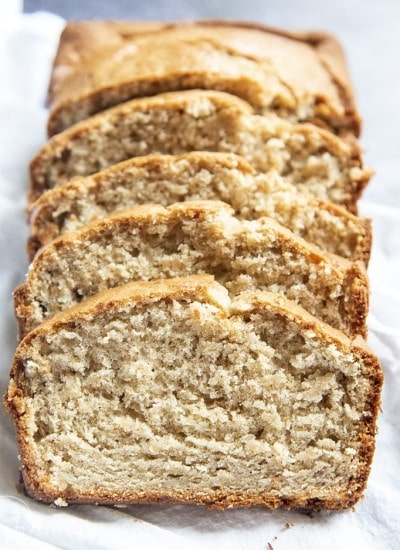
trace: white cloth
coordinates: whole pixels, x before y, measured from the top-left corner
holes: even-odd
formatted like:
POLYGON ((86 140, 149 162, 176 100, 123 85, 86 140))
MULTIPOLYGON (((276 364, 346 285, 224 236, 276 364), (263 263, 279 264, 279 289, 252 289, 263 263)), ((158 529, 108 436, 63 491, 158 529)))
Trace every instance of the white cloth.
MULTIPOLYGON (((18 474, 17 449, 11 422, 1 407, 0 414, 0 547, 18 549, 83 548, 98 549, 131 548, 205 548, 262 550, 270 543, 274 549, 400 549, 400 436, 398 426, 400 411, 400 297, 398 281, 400 274, 400 210, 386 205, 400 205, 400 164, 388 135, 395 141, 399 125, 399 111, 391 110, 393 93, 399 98, 398 79, 379 83, 370 80, 370 71, 367 78, 358 73, 366 129, 365 136, 372 163, 381 168, 361 204, 361 213, 374 219, 374 247, 370 270, 372 293, 370 324, 370 344, 381 359, 385 375, 385 384, 376 453, 366 495, 353 512, 315 514, 313 518, 294 511, 269 511, 260 508, 249 510, 208 511, 203 508, 180 505, 170 506, 136 506, 117 510, 106 507, 76 506, 60 509, 39 504, 17 492, 18 474), (377 101, 368 101, 371 87, 377 101), (383 141, 390 149, 381 147, 383 141)), ((27 266, 25 247, 27 233, 24 211, 28 161, 45 140, 46 111, 44 101, 51 63, 63 20, 50 14, 16 15, 11 12, 0 18, 0 173, 0 391, 4 393, 8 380, 8 372, 17 341, 11 294, 14 287, 23 281, 27 266)), ((361 33, 354 33, 354 52, 360 52, 357 41, 361 33)), ((351 32, 346 33, 348 49, 352 49, 351 32)), ((397 53, 386 51, 397 63, 397 53)), ((351 66, 358 66, 356 56, 351 66)), ((358 61, 365 66, 364 57, 358 61)))

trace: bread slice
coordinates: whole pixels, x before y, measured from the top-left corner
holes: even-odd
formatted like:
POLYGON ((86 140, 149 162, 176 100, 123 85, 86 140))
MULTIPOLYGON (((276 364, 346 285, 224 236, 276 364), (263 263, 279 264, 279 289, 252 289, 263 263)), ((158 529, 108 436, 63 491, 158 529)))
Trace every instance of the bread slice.
POLYGON ((4 402, 16 425, 24 483, 29 494, 40 501, 62 505, 80 503, 131 504, 139 502, 185 502, 219 507, 262 505, 272 508, 344 509, 353 506, 364 492, 373 454, 382 375, 378 360, 360 341, 352 342, 341 333, 322 323, 291 302, 272 293, 246 293, 229 303, 225 289, 206 276, 183 279, 133 283, 103 292, 42 324, 25 338, 16 351, 10 383, 4 402))
POLYGON ((368 264, 371 246, 371 220, 356 217, 344 209, 300 191, 293 185, 285 181, 276 173, 257 174, 248 163, 240 157, 225 153, 194 152, 178 156, 156 155, 134 158, 87 177, 75 177, 69 183, 49 191, 32 204, 30 209, 31 235, 28 242, 28 252, 31 259, 42 246, 68 231, 78 229, 88 222, 102 218, 116 210, 147 203, 156 203, 167 206, 180 201, 205 199, 222 200, 234 208, 236 216, 242 219, 256 219, 265 215, 271 217, 295 233, 324 250, 354 260, 360 260, 368 264))
POLYGON ((122 211, 86 226, 82 230, 66 234, 41 250, 31 265, 26 283, 15 291, 15 310, 22 336, 47 318, 102 290, 120 285, 130 281, 169 278, 202 273, 211 273, 235 295, 247 289, 272 290, 284 294, 324 321, 351 335, 366 333, 365 321, 368 308, 368 283, 363 269, 358 265, 337 257, 327 257, 318 249, 268 218, 261 218, 257 221, 240 221, 233 216, 232 209, 223 202, 200 201, 181 203, 166 208, 156 205, 146 205, 122 211))
POLYGON ((29 201, 36 200, 44 191, 60 185, 77 175, 88 175, 131 157, 153 153, 179 154, 196 150, 238 153, 243 156, 259 172, 275 169, 293 183, 319 197, 341 205, 355 212, 355 204, 370 175, 369 171, 363 169, 360 148, 353 142, 349 143, 313 125, 296 125, 273 114, 262 116, 255 115, 250 105, 234 96, 222 92, 206 91, 185 91, 130 101, 96 115, 53 137, 38 153, 31 163, 31 185, 29 195, 29 201))
POLYGON ((335 131, 359 133, 360 119, 356 110, 342 50, 334 38, 326 33, 294 33, 246 23, 222 22, 158 23, 87 21, 68 23, 63 31, 53 69, 49 93, 50 106, 49 135, 54 134, 101 110, 132 98, 170 91, 199 88, 222 90, 246 99, 260 114, 272 110, 281 116, 296 121, 310 120, 331 128, 335 131))

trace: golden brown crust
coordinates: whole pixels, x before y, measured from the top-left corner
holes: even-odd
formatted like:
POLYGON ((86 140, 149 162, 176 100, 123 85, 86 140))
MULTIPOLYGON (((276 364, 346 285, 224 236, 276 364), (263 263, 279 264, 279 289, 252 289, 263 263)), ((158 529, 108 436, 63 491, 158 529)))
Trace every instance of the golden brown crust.
POLYGON ((17 321, 18 329, 18 337, 20 341, 27 333, 26 324, 26 319, 27 315, 30 315, 30 297, 28 294, 28 289, 26 283, 20 285, 14 290, 13 295, 13 300, 15 315, 17 321))
POLYGON ((369 284, 369 280, 367 276, 365 266, 360 261, 352 264, 351 268, 346 273, 346 282, 349 286, 351 299, 346 305, 346 310, 349 317, 352 321, 352 333, 362 335, 366 340, 368 333, 366 322, 366 315, 368 314, 369 306, 369 297, 370 291, 369 284))
MULTIPOLYGON (((60 251, 65 255, 70 247, 74 247, 78 243, 85 247, 88 242, 95 242, 96 238, 104 232, 118 233, 121 228, 128 227, 137 228, 166 223, 170 220, 177 220, 181 218, 187 220, 219 215, 225 212, 230 217, 233 213, 232 208, 223 202, 217 201, 188 201, 183 203, 177 203, 165 208, 159 205, 148 204, 117 211, 100 220, 96 220, 87 224, 80 230, 67 233, 58 238, 42 249, 33 262, 27 277, 27 282, 16 289, 14 296, 15 314, 19 324, 21 337, 33 328, 32 305, 34 298, 31 290, 31 286, 35 271, 40 270, 42 265, 46 265, 47 260, 60 251)), ((329 269, 343 280, 343 287, 346 297, 343 303, 343 318, 347 320, 349 334, 367 336, 366 318, 368 313, 369 293, 368 279, 361 265, 331 254, 325 254, 318 248, 299 237, 270 218, 264 217, 262 221, 263 230, 269 229, 274 233, 276 241, 286 248, 295 251, 306 258, 308 263, 316 264, 323 262, 329 265, 329 269)))
POLYGON ((359 218, 364 220, 365 228, 364 238, 363 240, 364 252, 361 259, 368 269, 372 249, 373 241, 373 224, 372 219, 368 218, 359 218))
MULTIPOLYGON (((250 88, 263 87, 262 79, 253 72, 240 66, 240 59, 250 60, 265 68, 287 88, 296 104, 310 104, 310 98, 314 102, 312 120, 330 126, 337 131, 359 134, 360 119, 355 107, 352 89, 348 76, 343 53, 336 39, 327 33, 316 32, 304 33, 280 30, 258 24, 230 21, 209 20, 172 23, 98 21, 86 22, 69 22, 62 33, 49 88, 49 99, 52 108, 49 123, 49 135, 62 131, 69 125, 100 110, 135 97, 168 91, 200 87, 213 88, 235 93, 248 100, 251 96, 250 88), (221 51, 238 57, 239 65, 234 57, 219 61, 217 56, 203 55, 205 43, 212 44, 216 52, 221 51), (105 59, 115 59, 110 66, 105 59), (125 69, 128 62, 131 66, 130 72, 125 69)), ((256 108, 258 99, 253 95, 253 103, 256 108)))
POLYGON ((4 405, 12 417, 16 427, 22 462, 21 469, 27 492, 38 500, 49 503, 60 499, 67 503, 131 504, 141 502, 165 503, 174 502, 183 502, 208 505, 214 508, 263 505, 273 509, 278 507, 320 509, 343 509, 351 507, 361 498, 366 485, 374 452, 376 424, 380 403, 380 395, 383 377, 379 361, 364 344, 361 338, 351 341, 343 334, 319 321, 301 308, 283 297, 268 292, 250 293, 233 301, 230 306, 213 299, 214 293, 221 293, 221 287, 208 276, 194 276, 180 279, 134 283, 102 292, 81 304, 46 321, 26 336, 20 344, 16 353, 11 371, 11 381, 8 391, 4 397, 4 405), (70 490, 58 492, 51 486, 51 482, 40 482, 35 469, 35 461, 30 449, 24 413, 25 409, 23 387, 19 386, 24 367, 24 356, 29 353, 29 347, 36 338, 54 333, 66 325, 72 325, 77 322, 93 319, 102 312, 107 312, 127 304, 144 304, 167 299, 206 301, 217 305, 229 315, 249 316, 271 310, 288 322, 294 322, 306 330, 312 330, 325 345, 334 345, 343 352, 350 353, 363 364, 369 381, 370 389, 360 426, 359 435, 360 449, 358 475, 351 479, 347 491, 327 498, 317 498, 307 495, 297 498, 286 498, 282 496, 251 494, 230 494, 221 490, 212 493, 170 492, 149 493, 124 491, 112 494, 97 489, 92 494, 70 490))

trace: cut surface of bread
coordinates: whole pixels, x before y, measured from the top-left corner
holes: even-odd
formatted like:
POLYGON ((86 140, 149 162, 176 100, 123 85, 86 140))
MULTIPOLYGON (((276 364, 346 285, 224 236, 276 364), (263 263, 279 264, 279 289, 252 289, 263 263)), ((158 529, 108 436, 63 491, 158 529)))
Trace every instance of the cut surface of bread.
POLYGON ((20 448, 21 470, 28 493, 41 501, 63 505, 74 502, 120 504, 175 501, 223 507, 261 505, 321 509, 344 509, 353 506, 364 492, 372 458, 382 376, 378 360, 360 341, 352 342, 341 333, 321 323, 291 302, 272 293, 246 293, 230 302, 225 289, 204 276, 182 279, 134 283, 102 293, 42 324, 25 338, 17 350, 4 403, 14 419, 20 448))
POLYGON ((321 251, 267 217, 254 221, 241 221, 234 217, 231 208, 226 203, 211 201, 193 201, 173 205, 167 208, 156 205, 146 205, 118 212, 77 231, 66 234, 42 249, 31 265, 26 284, 20 286, 14 294, 16 315, 23 335, 47 318, 73 305, 102 290, 120 285, 130 281, 169 278, 209 272, 234 295, 249 289, 269 290, 281 293, 300 304, 309 312, 350 335, 365 335, 368 304, 368 283, 362 266, 335 256, 324 255, 321 251))
POLYGON ((129 158, 149 154, 180 154, 196 150, 234 153, 242 155, 259 173, 274 169, 295 185, 323 199, 342 205, 354 212, 356 208, 356 201, 370 177, 370 171, 362 168, 361 152, 355 141, 345 141, 327 131, 310 124, 294 124, 271 113, 264 116, 255 115, 249 104, 232 95, 214 91, 197 90, 165 94, 143 99, 132 100, 107 110, 86 120, 55 136, 42 147, 31 163, 29 201, 35 201, 44 191, 63 184, 75 175, 88 175, 129 158))
POLYGON ((274 219, 298 235, 328 252, 368 264, 371 246, 371 227, 370 220, 357 217, 337 206, 300 191, 293 185, 285 181, 275 172, 259 174, 245 161, 236 155, 223 153, 195 152, 177 156, 155 155, 134 158, 87 177, 77 177, 64 185, 48 191, 32 204, 30 209, 31 233, 28 243, 28 252, 31 259, 41 247, 67 232, 78 229, 88 222, 102 218, 114 211, 152 202, 167 206, 180 201, 195 200, 221 200, 231 205, 237 217, 252 220, 266 215, 274 219))
POLYGON ((225 91, 245 99, 260 113, 271 111, 294 121, 310 120, 331 128, 335 131, 359 133, 360 119, 357 114, 341 48, 331 35, 320 33, 296 34, 243 23, 209 22, 150 25, 144 22, 68 22, 62 34, 53 69, 49 92, 51 111, 49 122, 49 135, 55 134, 103 109, 136 97, 153 95, 162 92, 201 88, 225 91))

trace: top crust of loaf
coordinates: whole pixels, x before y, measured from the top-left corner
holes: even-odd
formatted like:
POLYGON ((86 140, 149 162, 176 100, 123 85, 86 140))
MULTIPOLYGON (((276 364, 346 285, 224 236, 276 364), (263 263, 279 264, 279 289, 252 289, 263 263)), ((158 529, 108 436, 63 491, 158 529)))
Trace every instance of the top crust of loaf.
MULTIPOLYGON (((256 77, 257 64, 273 76, 288 96, 287 102, 292 104, 291 109, 310 107, 299 120, 316 120, 340 132, 351 132, 358 136, 360 129, 360 118, 357 112, 342 50, 334 37, 322 32, 297 33, 244 22, 210 21, 167 23, 93 21, 93 22, 69 22, 62 33, 49 88, 49 100, 51 111, 48 130, 51 135, 98 111, 134 97, 181 89, 208 87, 237 93, 248 100, 249 86, 259 87, 263 77, 256 77), (236 58, 245 62, 241 70, 235 62, 236 58), (249 62, 256 66, 256 72, 244 66, 249 62), (226 61, 218 58, 218 52, 228 57, 226 61), (112 59, 112 63, 106 63, 105 58, 112 59), (217 54, 209 56, 210 51, 217 54)), ((275 108, 272 101, 269 107, 275 108)))
POLYGON ((288 300, 269 292, 247 293, 230 302, 223 287, 214 282, 211 276, 203 275, 171 280, 132 283, 110 290, 106 290, 45 322, 26 336, 19 346, 12 365, 10 385, 3 402, 15 421, 23 463, 22 470, 28 492, 36 498, 45 502, 54 502, 58 497, 51 485, 39 484, 35 472, 35 460, 29 445, 28 430, 25 412, 25 389, 23 381, 24 363, 37 339, 44 338, 66 328, 78 327, 82 322, 93 322, 99 315, 116 313, 121 308, 145 306, 165 301, 198 302, 211 304, 219 309, 223 318, 237 315, 250 319, 252 315, 269 311, 279 316, 286 323, 299 325, 304 334, 317 339, 323 347, 332 345, 340 352, 353 355, 354 359, 364 364, 370 386, 365 405, 365 412, 359 440, 359 464, 357 475, 351 480, 348 491, 322 499, 265 495, 246 496, 222 494, 211 499, 206 495, 193 495, 189 493, 181 493, 169 496, 162 492, 149 494, 124 492, 122 499, 120 494, 84 493, 76 497, 67 496, 69 502, 88 502, 113 503, 182 501, 200 504, 210 504, 214 507, 264 505, 273 508, 280 506, 289 507, 305 507, 313 509, 341 509, 350 507, 360 499, 367 480, 373 455, 375 429, 380 400, 379 396, 382 383, 382 372, 377 358, 368 350, 362 339, 351 341, 341 333, 322 323, 288 300))

